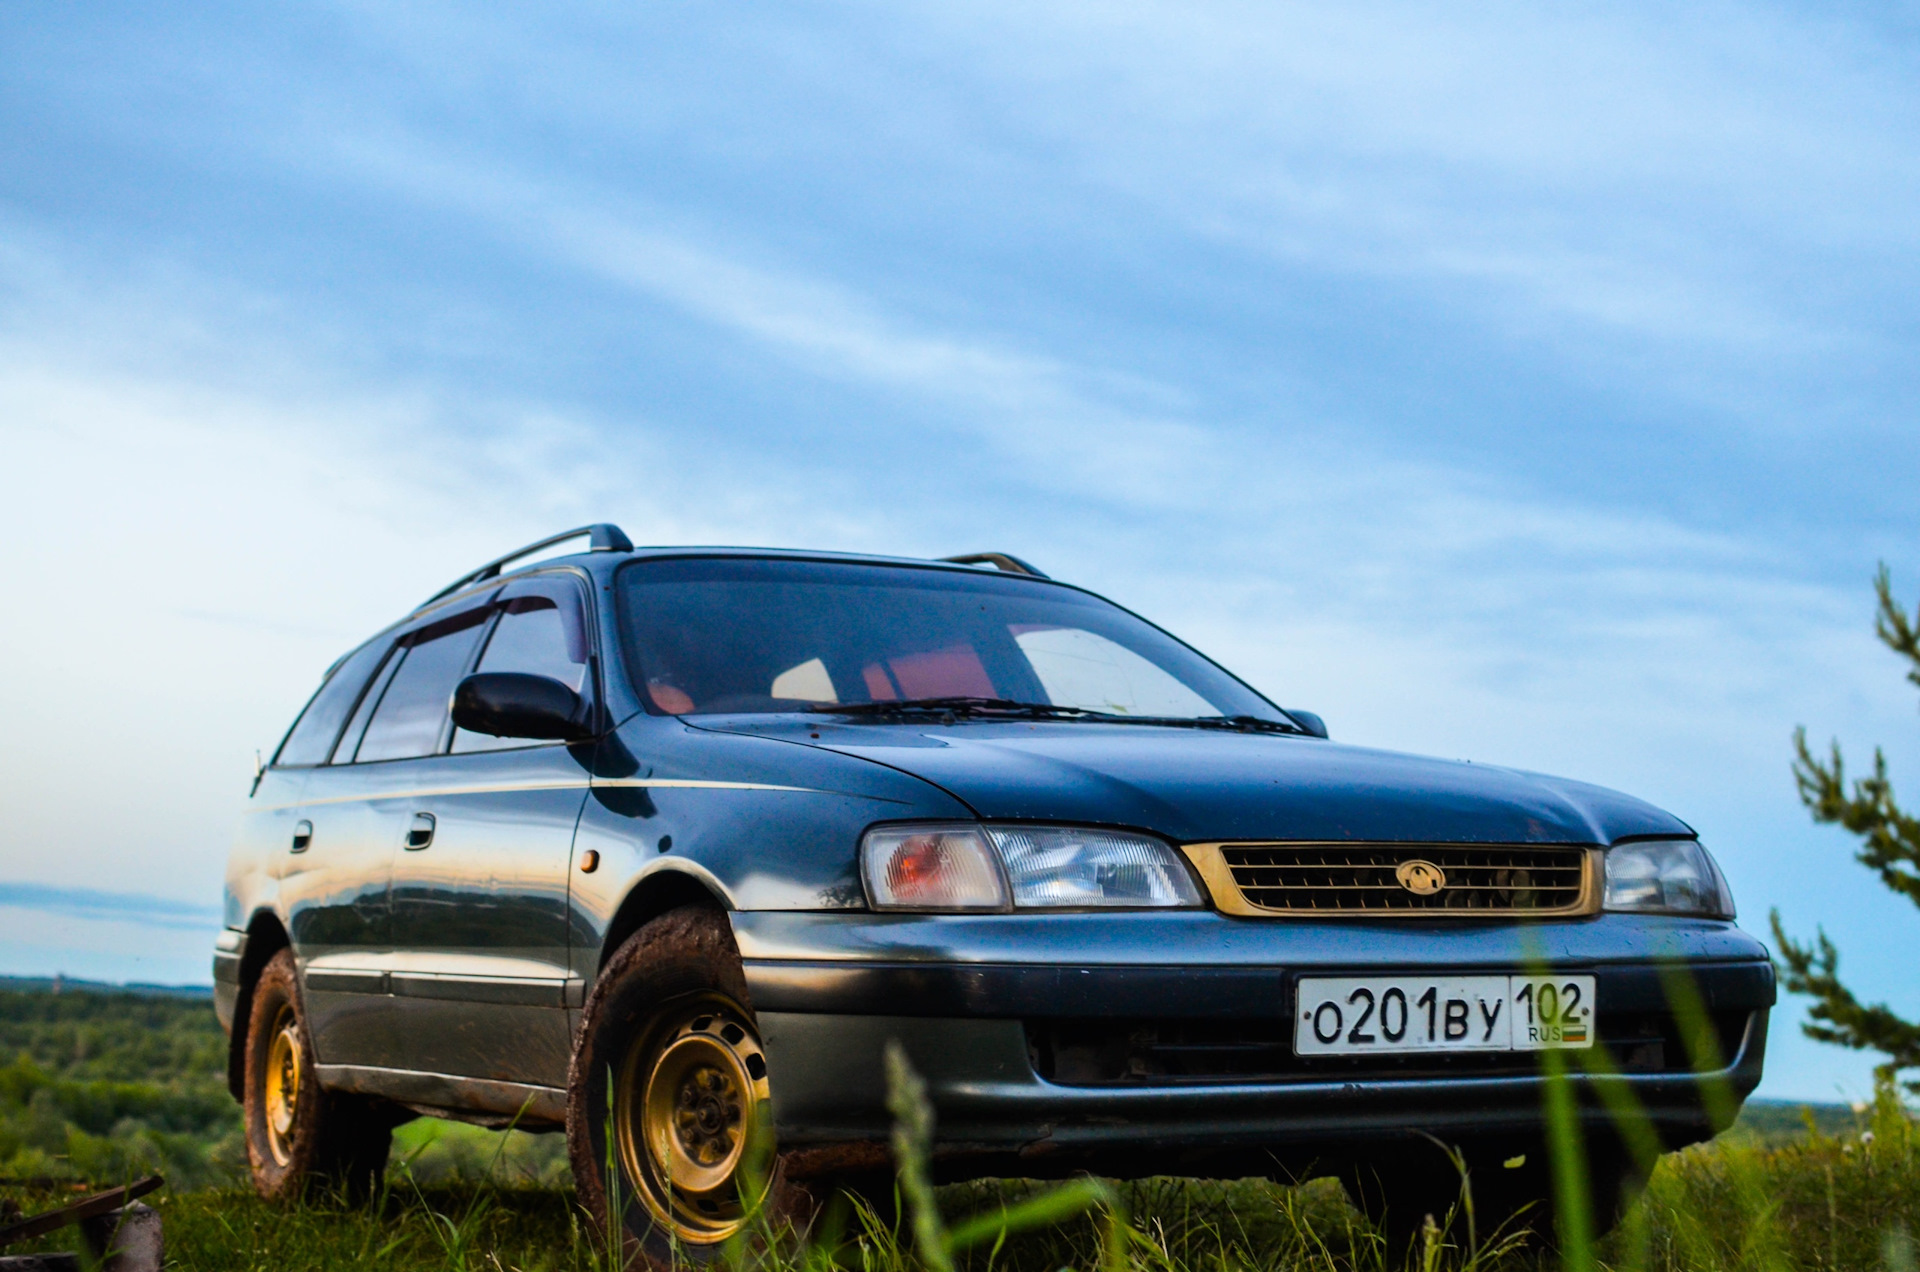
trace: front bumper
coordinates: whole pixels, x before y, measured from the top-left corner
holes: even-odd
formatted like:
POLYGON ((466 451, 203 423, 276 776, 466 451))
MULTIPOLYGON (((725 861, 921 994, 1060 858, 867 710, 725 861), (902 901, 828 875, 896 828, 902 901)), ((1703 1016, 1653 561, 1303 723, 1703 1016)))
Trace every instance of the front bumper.
POLYGON ((1702 1139, 1759 1083, 1775 979, 1764 948, 1729 923, 1615 916, 1531 926, 1445 922, 1302 923, 1234 919, 1212 913, 955 917, 735 912, 733 917, 770 1062, 776 1124, 785 1147, 882 1143, 888 1132, 882 1054, 897 1039, 927 1083, 938 1117, 937 1155, 950 1175, 1011 1171, 1035 1176, 1091 1168, 1107 1173, 1272 1173, 1315 1159, 1354 1154, 1411 1131, 1522 1143, 1541 1134, 1543 1080, 1523 1055, 1494 1072, 1472 1060, 1302 1062, 1286 1041, 1296 980, 1305 974, 1462 973, 1547 968, 1597 977, 1602 1040, 1622 1073, 1577 1079, 1583 1115, 1597 1134, 1608 1126, 1597 1082, 1627 1091, 1669 1146, 1702 1139), (1698 1074, 1671 1028, 1660 1045, 1660 1022, 1675 1019, 1659 962, 1684 965, 1723 1061, 1698 1074), (1182 1049, 1139 1045, 1141 1039, 1212 1037, 1217 1054, 1240 1057, 1210 1073, 1154 1071, 1153 1054, 1182 1049), (1113 1064, 1059 1064, 1054 1044, 1089 1039, 1113 1064), (1725 1099, 1706 1099, 1702 1082, 1717 1084, 1725 1099))

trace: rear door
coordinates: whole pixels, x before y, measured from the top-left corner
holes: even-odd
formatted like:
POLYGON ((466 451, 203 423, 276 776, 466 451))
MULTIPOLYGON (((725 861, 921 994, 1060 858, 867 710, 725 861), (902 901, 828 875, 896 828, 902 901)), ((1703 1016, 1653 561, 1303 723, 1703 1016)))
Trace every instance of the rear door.
POLYGON ((303 979, 310 1026, 321 1063, 334 1062, 335 1055, 359 1055, 371 1044, 362 1036, 377 1023, 391 947, 388 898, 389 856, 385 842, 365 833, 364 818, 349 782, 333 766, 343 734, 354 736, 393 667, 391 638, 381 638, 350 655, 307 708, 275 758, 275 770, 300 774, 299 800, 273 811, 271 867, 303 979))
MULTIPOLYGON (((446 753, 416 764, 421 776, 405 800, 394 805, 407 822, 392 867, 394 954, 391 983, 410 1068, 471 1078, 562 1088, 565 1084, 571 1041, 566 1008, 568 965, 568 875, 574 831, 587 794, 592 747, 489 737, 451 729, 446 753)), ((591 701, 595 695, 594 659, 585 590, 569 572, 518 579, 500 592, 474 670, 524 672, 555 678, 591 701)))
MULTIPOLYGON (((407 1068, 411 1049, 399 1029, 390 988, 394 954, 390 890, 394 858, 406 836, 416 789, 443 779, 432 770, 435 754, 444 748, 448 702, 454 686, 470 665, 493 616, 489 594, 440 612, 394 637, 326 765, 311 771, 302 806, 312 825, 313 845, 306 854, 307 869, 320 872, 306 890, 327 900, 316 903, 306 924, 315 951, 306 958, 306 989, 320 1064, 380 1069, 407 1068)), ((332 1080, 363 1088, 366 1082, 333 1075, 332 1080)))

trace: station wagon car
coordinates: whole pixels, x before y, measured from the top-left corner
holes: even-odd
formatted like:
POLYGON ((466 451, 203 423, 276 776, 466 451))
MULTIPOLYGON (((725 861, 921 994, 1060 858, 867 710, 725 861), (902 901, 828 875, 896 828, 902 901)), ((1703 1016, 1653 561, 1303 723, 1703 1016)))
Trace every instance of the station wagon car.
POLYGON ((1450 1203, 1461 1183, 1442 1143, 1468 1168, 1483 1231, 1504 1214, 1544 1215, 1553 1194, 1543 1112, 1549 1070, 1568 1073, 1601 1222, 1639 1166, 1619 1110, 1668 1148, 1713 1135, 1759 1081, 1774 979, 1765 949, 1737 928, 1722 874, 1686 823, 1638 800, 1578 781, 1339 744, 1311 712, 1283 709, 1156 625, 999 553, 933 562, 785 550, 634 548, 617 527, 596 524, 478 568, 337 662, 256 778, 231 860, 214 972, 256 1187, 285 1198, 324 1178, 364 1184, 385 1166, 392 1127, 417 1114, 566 1134, 580 1200, 649 1259, 708 1256, 746 1221, 745 1164, 770 1161, 772 1203, 794 1208, 887 1177, 889 1125, 882 1056, 896 1042, 925 1081, 937 1119, 937 1177, 1341 1176, 1359 1205, 1400 1235, 1450 1203))

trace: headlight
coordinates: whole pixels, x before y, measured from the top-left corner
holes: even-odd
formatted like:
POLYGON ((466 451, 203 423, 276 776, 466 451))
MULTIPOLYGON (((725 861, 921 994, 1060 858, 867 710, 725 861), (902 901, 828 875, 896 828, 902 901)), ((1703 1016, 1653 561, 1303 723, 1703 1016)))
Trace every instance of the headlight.
POLYGON ((1198 907, 1203 901, 1186 865, 1167 844, 1148 836, 1103 830, 1048 827, 1003 827, 955 824, 874 828, 864 836, 861 846, 862 873, 876 910, 945 911, 989 911, 1016 908, 1143 908, 1198 907))
POLYGON ((1188 869, 1170 847, 1155 838, 1121 832, 1047 827, 990 827, 986 830, 1004 862, 1016 907, 1087 907, 1154 908, 1198 906, 1202 901, 1188 869))
POLYGON ((1734 918, 1734 903, 1721 871, 1703 846, 1693 840, 1662 840, 1618 844, 1606 853, 1604 909, 1629 912, 1695 914, 1734 918))

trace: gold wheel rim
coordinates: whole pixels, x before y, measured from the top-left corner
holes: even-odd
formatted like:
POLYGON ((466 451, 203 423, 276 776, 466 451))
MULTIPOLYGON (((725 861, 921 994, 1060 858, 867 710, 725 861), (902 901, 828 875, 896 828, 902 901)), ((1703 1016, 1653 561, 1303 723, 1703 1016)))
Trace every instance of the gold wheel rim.
POLYGON ((264 1108, 268 1147, 277 1164, 285 1166, 292 1162, 294 1127, 303 1076, 298 1022, 291 1005, 282 1005, 273 1023, 266 1064, 264 1088, 264 1108))
POLYGON ((770 1165, 767 1069, 759 1038, 741 1009, 723 996, 706 995, 671 1005, 631 1045, 616 1074, 614 1129, 619 1164, 651 1214, 677 1241, 702 1245, 723 1241, 746 1225, 756 1198, 746 1176, 770 1165))

